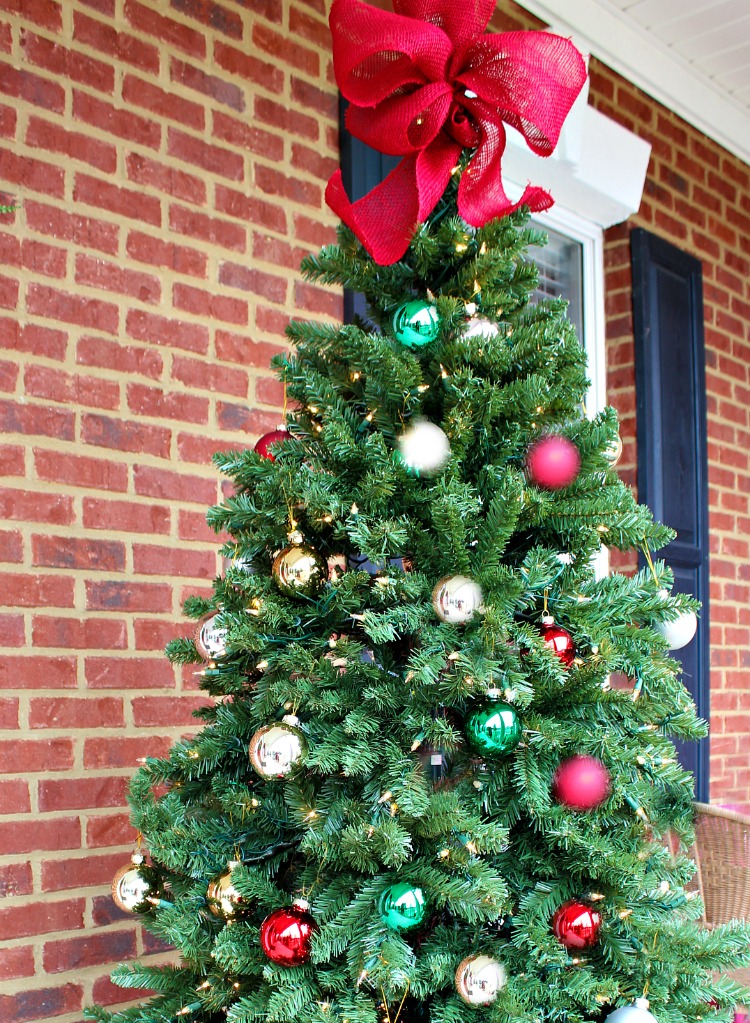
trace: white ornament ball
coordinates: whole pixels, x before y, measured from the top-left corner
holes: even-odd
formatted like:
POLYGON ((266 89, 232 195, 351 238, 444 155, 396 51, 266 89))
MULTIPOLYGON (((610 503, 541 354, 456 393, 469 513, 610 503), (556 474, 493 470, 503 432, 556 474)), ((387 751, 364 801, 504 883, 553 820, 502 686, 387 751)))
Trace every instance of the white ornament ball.
POLYGON ((606 1017, 604 1023, 657 1023, 656 1017, 649 1011, 649 1001, 644 998, 637 998, 632 1005, 621 1007, 615 1010, 606 1017))
POLYGON ((499 992, 507 983, 507 973, 504 966, 496 960, 486 954, 476 954, 468 957, 459 964, 455 976, 455 987, 460 998, 467 1004, 473 1006, 487 1006, 495 1001, 499 992))
POLYGON ((400 456, 406 466, 418 474, 430 475, 439 472, 450 459, 450 443, 444 431, 437 425, 425 420, 419 420, 407 429, 398 440, 400 456))
POLYGON ((468 577, 460 575, 442 577, 433 589, 432 598, 433 607, 440 620, 450 624, 462 624, 470 621, 474 615, 482 607, 483 597, 481 587, 474 581, 468 577))
POLYGON ((463 330, 463 337, 466 339, 476 338, 489 339, 498 335, 499 331, 499 327, 497 323, 484 317, 472 316, 465 324, 463 330))
MULTIPOLYGON (((681 613, 677 619, 658 623, 655 626, 656 630, 667 641, 670 650, 677 650, 686 646, 693 638, 697 630, 697 617, 693 611, 686 611, 681 613)), ((661 590, 660 595, 667 598, 670 593, 666 590, 661 590)))

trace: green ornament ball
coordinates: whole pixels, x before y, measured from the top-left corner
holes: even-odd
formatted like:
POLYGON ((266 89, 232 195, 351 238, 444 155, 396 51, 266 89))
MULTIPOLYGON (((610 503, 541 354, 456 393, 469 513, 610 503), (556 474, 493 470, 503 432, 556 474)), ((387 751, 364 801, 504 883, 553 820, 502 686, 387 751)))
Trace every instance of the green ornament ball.
POLYGON ((427 901, 421 888, 402 881, 391 886, 382 893, 378 901, 378 911, 382 921, 385 925, 394 930, 406 931, 416 927, 423 921, 427 910, 427 901))
POLYGON ((423 300, 413 300, 399 306, 393 317, 393 328, 396 339, 405 346, 412 348, 423 346, 435 340, 439 332, 440 320, 436 307, 430 303, 423 300))
POLYGON ((470 746, 480 755, 495 756, 510 753, 518 746, 522 736, 521 723, 515 708, 506 702, 496 700, 488 703, 474 710, 467 719, 465 725, 466 736, 470 746))

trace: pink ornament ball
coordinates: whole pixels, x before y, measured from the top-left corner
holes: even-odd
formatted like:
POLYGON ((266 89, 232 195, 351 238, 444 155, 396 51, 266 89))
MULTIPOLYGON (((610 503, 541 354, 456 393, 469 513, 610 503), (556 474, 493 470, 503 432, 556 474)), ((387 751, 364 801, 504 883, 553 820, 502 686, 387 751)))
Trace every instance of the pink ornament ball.
POLYGON ((262 436, 254 446, 254 451, 263 457, 271 461, 275 461, 275 457, 270 449, 272 445, 278 444, 290 438, 290 433, 285 429, 278 429, 262 436))
POLYGON ((603 802, 609 794, 612 782, 607 768, 595 757, 584 755, 575 755, 561 762, 553 778, 552 795, 556 801, 574 810, 591 810, 603 802))
POLYGON ((556 490, 570 485, 577 477, 580 467, 580 454, 575 444, 566 437, 559 435, 548 435, 536 441, 529 449, 526 460, 528 476, 531 482, 545 489, 556 490))

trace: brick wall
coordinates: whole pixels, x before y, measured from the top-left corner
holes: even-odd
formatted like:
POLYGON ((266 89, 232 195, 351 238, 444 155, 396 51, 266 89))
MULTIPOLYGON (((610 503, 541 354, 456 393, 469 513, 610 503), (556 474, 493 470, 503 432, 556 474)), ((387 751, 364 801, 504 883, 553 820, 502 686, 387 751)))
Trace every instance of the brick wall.
POLYGON ((44 1020, 78 1023, 86 1001, 121 1002, 126 995, 109 984, 107 964, 154 947, 134 919, 114 909, 107 892, 113 872, 126 860, 134 835, 123 809, 125 787, 140 757, 162 754, 191 723, 190 710, 203 703, 191 671, 176 672, 161 655, 165 642, 182 632, 180 608, 186 594, 205 590, 217 570, 217 540, 205 525, 205 510, 219 498, 219 479, 209 459, 214 450, 246 445, 279 423, 280 388, 268 368, 292 309, 339 318, 339 298, 298 281, 299 258, 333 238, 334 219, 322 205, 323 184, 336 165, 336 95, 332 84, 323 1, 262 0, 218 5, 206 0, 0 0, 0 189, 21 203, 20 211, 0 218, 0 412, 2 480, 0 484, 0 730, 0 1018, 5 1023, 44 1020))
MULTIPOLYGON (((132 840, 122 796, 139 757, 163 751, 190 723, 190 710, 198 703, 192 673, 174 673, 160 654, 166 640, 181 633, 180 604, 186 594, 204 589, 217 569, 215 537, 204 526, 205 509, 220 494, 211 452, 247 443, 278 422, 279 388, 267 368, 290 314, 340 316, 338 297, 299 282, 300 256, 332 238, 333 219, 322 205, 323 184, 336 162, 335 105, 322 0, 0 0, 0 187, 23 208, 0 219, 0 407, 2 630, 0 733, 0 1017, 4 1023, 79 1023, 84 1002, 122 999, 107 981, 108 964, 155 947, 133 920, 115 911, 106 891, 132 840)), ((748 365, 750 205, 747 168, 594 61, 591 102, 653 143, 654 153, 639 223, 697 254, 705 261, 713 557, 712 796, 750 806, 741 740, 750 728, 747 705, 750 622, 748 595, 748 365)), ((610 392, 623 417, 624 474, 634 483, 635 427, 628 226, 607 232, 610 392)), ((496 28, 532 26, 530 17, 517 9, 498 18, 496 28)))

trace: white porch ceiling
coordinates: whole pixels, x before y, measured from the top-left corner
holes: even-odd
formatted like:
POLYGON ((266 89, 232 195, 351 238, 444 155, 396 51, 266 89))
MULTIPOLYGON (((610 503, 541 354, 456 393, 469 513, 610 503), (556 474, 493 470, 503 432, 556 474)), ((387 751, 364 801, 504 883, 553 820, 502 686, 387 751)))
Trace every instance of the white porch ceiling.
POLYGON ((750 164, 750 3, 746 0, 518 0, 519 4, 548 23, 555 31, 573 36, 577 43, 746 162, 750 164))

